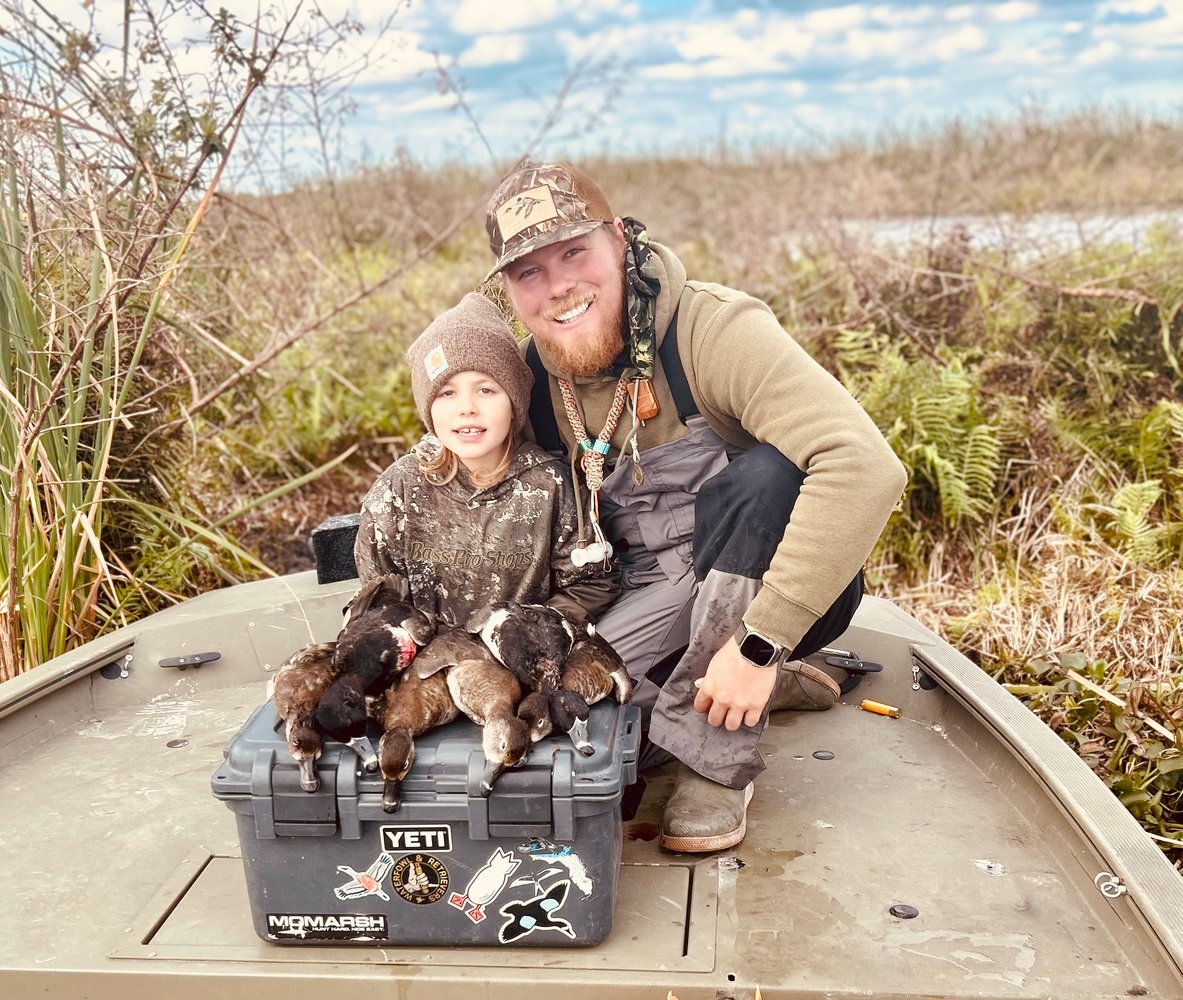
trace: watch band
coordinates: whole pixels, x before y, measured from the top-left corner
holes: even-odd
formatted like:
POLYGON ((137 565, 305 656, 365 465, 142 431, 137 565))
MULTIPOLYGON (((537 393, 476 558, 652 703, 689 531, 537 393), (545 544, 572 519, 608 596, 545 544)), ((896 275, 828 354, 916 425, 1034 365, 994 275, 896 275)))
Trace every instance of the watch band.
POLYGON ((768 637, 751 628, 744 623, 741 630, 736 634, 736 641, 742 656, 754 665, 764 667, 778 665, 785 652, 783 647, 768 637))

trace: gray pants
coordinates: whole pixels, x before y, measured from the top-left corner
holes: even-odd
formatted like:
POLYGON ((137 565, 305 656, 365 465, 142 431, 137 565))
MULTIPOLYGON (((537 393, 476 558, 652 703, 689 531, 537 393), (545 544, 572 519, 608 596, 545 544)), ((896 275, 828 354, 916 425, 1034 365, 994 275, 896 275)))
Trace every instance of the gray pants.
MULTIPOLYGON (((742 788, 766 767, 757 746, 766 721, 733 732, 709 725, 704 714, 694 711, 695 680, 703 676, 714 653, 736 632, 781 539, 805 475, 772 446, 761 445, 742 453, 701 484, 693 499, 692 563, 677 580, 667 574, 625 572, 626 591, 596 626, 624 658, 637 685, 635 697, 647 722, 648 747, 641 761, 643 769, 676 758, 703 775, 732 788, 742 788), (663 676, 670 657, 684 650, 667 676, 663 676)), ((863 594, 861 572, 788 655, 802 658, 832 642, 847 628, 863 594)), ((630 548, 633 565, 645 565, 630 548)))

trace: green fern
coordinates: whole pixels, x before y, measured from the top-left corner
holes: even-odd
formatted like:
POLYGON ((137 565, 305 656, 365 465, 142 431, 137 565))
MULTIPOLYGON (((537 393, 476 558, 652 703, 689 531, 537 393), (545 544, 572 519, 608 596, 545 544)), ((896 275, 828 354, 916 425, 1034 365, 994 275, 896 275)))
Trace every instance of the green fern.
POLYGON ((1163 555, 1163 541, 1166 536, 1166 527, 1160 519, 1156 522, 1154 515, 1162 495, 1161 483, 1157 479, 1139 482, 1127 483, 1118 490, 1112 500, 1112 515, 1110 526, 1117 540, 1120 551, 1135 564, 1146 565, 1158 562, 1163 555))

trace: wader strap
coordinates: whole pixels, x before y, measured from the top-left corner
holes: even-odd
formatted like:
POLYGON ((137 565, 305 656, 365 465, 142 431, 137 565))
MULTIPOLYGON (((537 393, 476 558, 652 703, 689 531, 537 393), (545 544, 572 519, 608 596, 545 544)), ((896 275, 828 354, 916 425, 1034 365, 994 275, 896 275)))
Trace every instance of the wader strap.
POLYGON ((529 408, 529 418, 535 438, 540 447, 549 452, 564 453, 564 447, 558 428, 549 389, 549 376, 542 363, 535 343, 531 340, 527 347, 526 361, 534 376, 534 380, 529 408))
POLYGON ((677 330, 678 308, 676 307, 658 352, 667 383, 673 396, 680 421, 685 424, 689 418, 700 412, 694 400, 682 365, 677 347, 677 330))

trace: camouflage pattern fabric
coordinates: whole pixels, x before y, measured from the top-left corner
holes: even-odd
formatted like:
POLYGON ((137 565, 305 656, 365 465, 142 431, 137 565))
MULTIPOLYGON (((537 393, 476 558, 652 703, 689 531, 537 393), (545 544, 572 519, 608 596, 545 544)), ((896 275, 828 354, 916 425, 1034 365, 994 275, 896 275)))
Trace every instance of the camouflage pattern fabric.
POLYGON ((655 302, 660 289, 660 282, 657 276, 656 262, 644 224, 633 218, 627 217, 622 219, 625 235, 625 259, 626 309, 629 327, 627 349, 613 373, 631 379, 640 378, 653 379, 656 350, 655 302))

